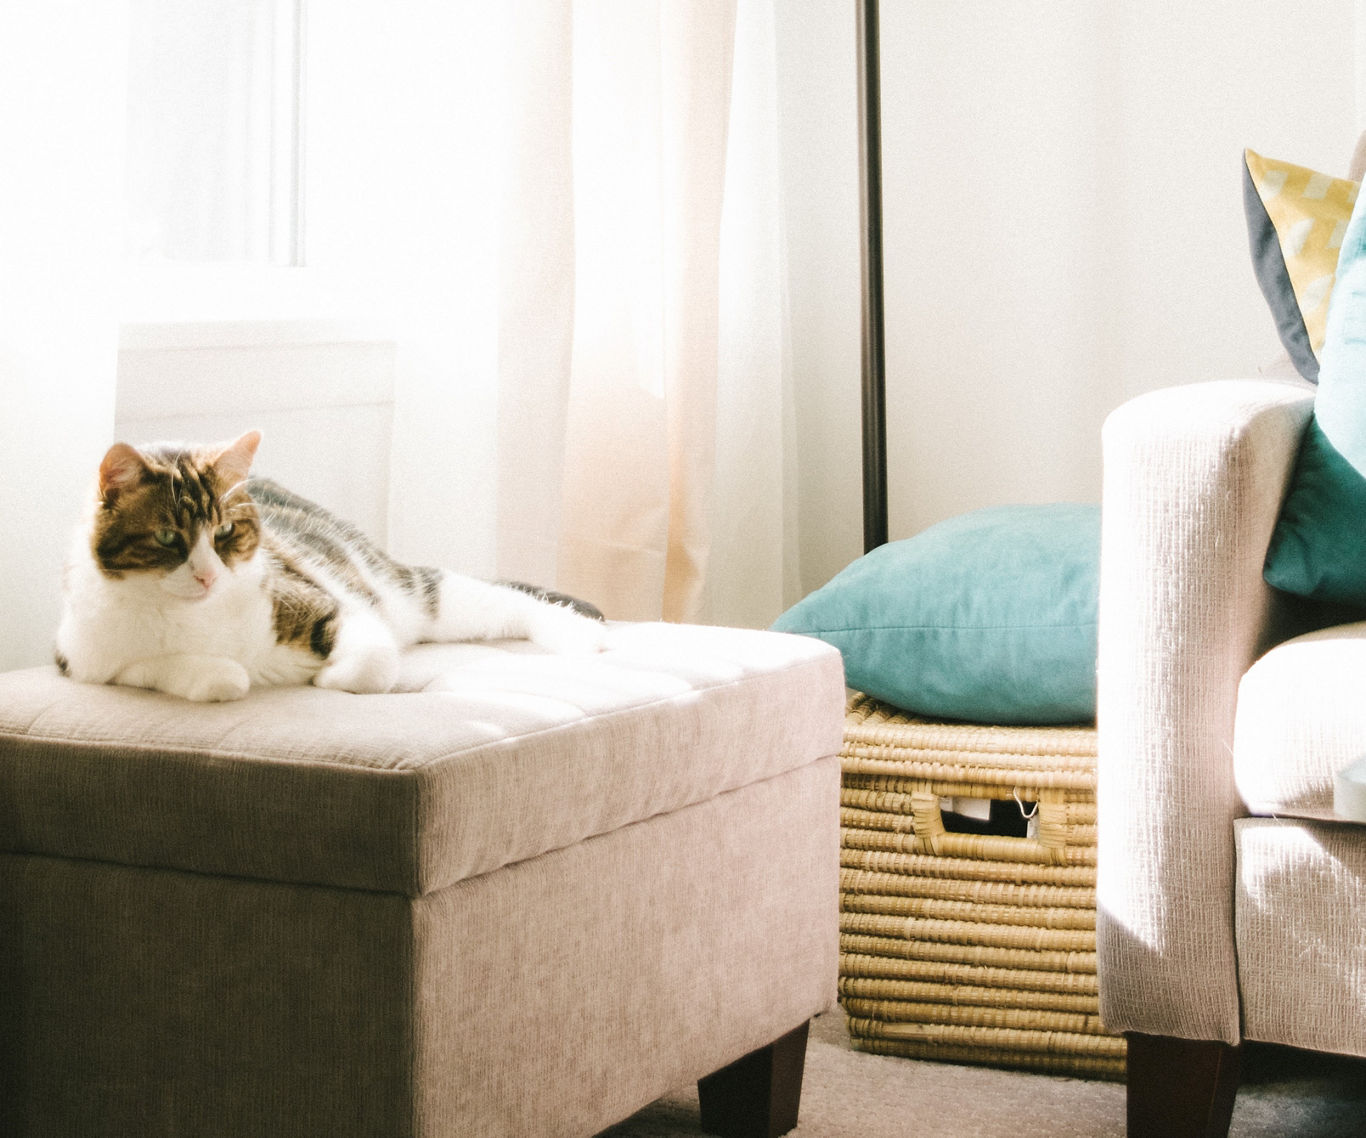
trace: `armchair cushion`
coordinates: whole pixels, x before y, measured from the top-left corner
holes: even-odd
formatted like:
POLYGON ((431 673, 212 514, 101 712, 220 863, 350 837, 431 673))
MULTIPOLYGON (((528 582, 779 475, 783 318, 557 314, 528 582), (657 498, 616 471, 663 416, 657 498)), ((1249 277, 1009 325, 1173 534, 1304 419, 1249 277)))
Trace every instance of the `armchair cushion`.
POLYGON ((1240 794, 1251 813, 1269 816, 1337 820, 1333 807, 1335 773, 1366 753, 1366 702, 1362 698, 1362 676, 1366 674, 1366 622, 1329 628, 1294 638, 1272 649, 1247 671, 1240 684, 1234 736, 1234 772, 1240 794))
POLYGON ((1366 1019, 1360 1012, 1366 1001, 1366 941, 1360 933, 1366 925, 1366 835, 1358 828, 1270 818, 1240 819, 1234 830, 1239 873, 1235 896, 1238 936, 1238 958, 1245 1038, 1320 1051, 1366 1056, 1366 1019))

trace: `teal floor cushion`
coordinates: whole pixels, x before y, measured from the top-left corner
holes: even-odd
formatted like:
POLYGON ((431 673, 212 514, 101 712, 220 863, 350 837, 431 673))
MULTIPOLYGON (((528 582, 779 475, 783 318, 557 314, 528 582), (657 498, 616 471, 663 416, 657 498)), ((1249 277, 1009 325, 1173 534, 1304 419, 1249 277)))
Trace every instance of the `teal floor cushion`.
POLYGON ((921 715, 1004 725, 1089 722, 1094 719, 1100 511, 1096 505, 1052 504, 990 507, 944 521, 915 536, 874 549, 782 615, 773 627, 777 630, 814 636, 841 649, 848 686, 921 715))

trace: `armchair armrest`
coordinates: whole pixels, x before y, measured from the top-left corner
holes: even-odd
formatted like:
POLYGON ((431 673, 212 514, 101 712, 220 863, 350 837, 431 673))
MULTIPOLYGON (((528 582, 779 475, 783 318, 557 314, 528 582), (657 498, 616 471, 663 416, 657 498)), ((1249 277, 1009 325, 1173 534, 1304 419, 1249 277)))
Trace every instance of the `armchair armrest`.
POLYGON ((1166 389, 1135 398, 1114 412, 1105 423, 1098 673, 1098 943, 1102 1018, 1110 1029, 1236 1043, 1241 1039, 1233 922, 1235 867, 1232 822, 1245 812, 1234 784, 1231 749, 1238 682, 1270 638, 1274 593, 1262 580, 1263 561, 1314 393, 1299 385, 1249 380, 1204 383, 1166 389))

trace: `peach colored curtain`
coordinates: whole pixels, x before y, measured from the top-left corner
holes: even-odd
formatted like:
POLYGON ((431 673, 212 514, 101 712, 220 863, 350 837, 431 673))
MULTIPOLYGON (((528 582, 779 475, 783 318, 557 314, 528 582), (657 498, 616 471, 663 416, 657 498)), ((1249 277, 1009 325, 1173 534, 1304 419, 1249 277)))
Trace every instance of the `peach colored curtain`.
POLYGON ((511 97, 499 225, 498 480, 498 561, 501 574, 546 583, 591 599, 613 618, 767 623, 781 608, 786 568, 782 500, 782 297, 777 214, 772 5, 741 0, 518 0, 511 20, 508 87, 511 97), (736 428, 732 415, 760 415, 752 428, 736 428), (710 575, 719 558, 734 589, 710 575))

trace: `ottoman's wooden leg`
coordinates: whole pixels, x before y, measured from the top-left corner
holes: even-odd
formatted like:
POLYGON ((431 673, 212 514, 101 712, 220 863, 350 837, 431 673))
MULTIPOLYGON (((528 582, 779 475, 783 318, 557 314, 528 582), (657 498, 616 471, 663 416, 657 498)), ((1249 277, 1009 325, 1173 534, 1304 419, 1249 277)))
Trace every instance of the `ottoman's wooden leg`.
POLYGON ((1167 1138, 1224 1138, 1228 1132, 1241 1070, 1242 1048, 1213 1041, 1199 1041, 1127 1032, 1127 1133, 1133 1138, 1144 1135, 1163 1135, 1167 1138))
POLYGON ((808 1029, 804 1022, 800 1027, 699 1081, 698 1085, 703 1131, 724 1138, 777 1138, 797 1126, 808 1029))

